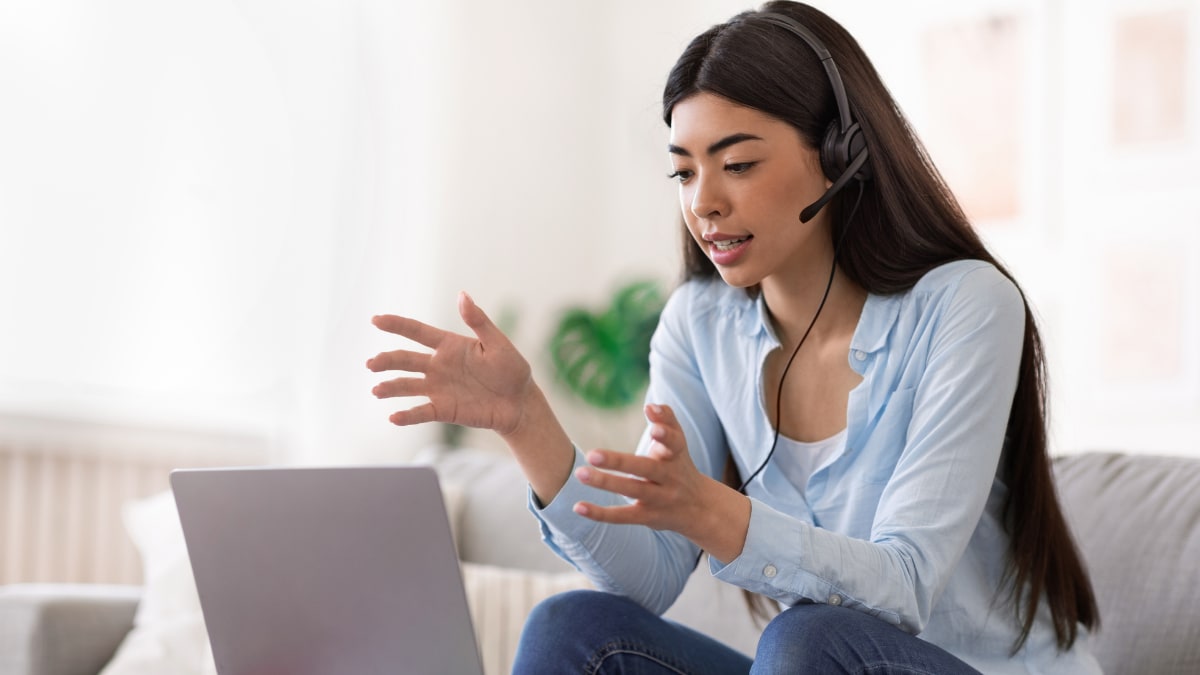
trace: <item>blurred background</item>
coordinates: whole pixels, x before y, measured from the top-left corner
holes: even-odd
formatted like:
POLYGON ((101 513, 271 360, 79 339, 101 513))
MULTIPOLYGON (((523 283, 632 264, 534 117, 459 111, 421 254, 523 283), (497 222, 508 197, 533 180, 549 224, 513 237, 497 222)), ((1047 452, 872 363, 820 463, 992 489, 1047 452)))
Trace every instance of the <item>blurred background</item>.
MULTIPOLYGON (((436 426, 398 429, 386 417, 405 402, 374 400, 364 360, 401 342, 371 328, 371 315, 397 312, 460 331, 455 295, 465 289, 489 312, 515 317, 510 329, 581 446, 629 447, 640 428, 638 406, 616 412, 591 409, 554 384, 545 346, 562 311, 575 306, 602 309, 620 285, 639 278, 674 285, 678 272, 678 206, 659 107, 664 76, 691 36, 749 6, 734 0, 485 1, 319 0, 0 0, 0 456, 0 537, 30 537, 30 508, 53 512, 63 495, 146 491, 171 465, 236 462, 325 463, 404 461, 444 438, 436 426), (139 472, 110 468, 112 458, 137 460, 139 472)), ((1036 308, 1048 342, 1054 453, 1098 449, 1200 455, 1200 0, 965 0, 956 2, 816 1, 857 36, 992 248, 1015 272, 1036 308)), ((0 558, 13 579, 36 564, 10 544, 0 558)), ((469 431, 459 443, 497 447, 490 434, 469 431)))

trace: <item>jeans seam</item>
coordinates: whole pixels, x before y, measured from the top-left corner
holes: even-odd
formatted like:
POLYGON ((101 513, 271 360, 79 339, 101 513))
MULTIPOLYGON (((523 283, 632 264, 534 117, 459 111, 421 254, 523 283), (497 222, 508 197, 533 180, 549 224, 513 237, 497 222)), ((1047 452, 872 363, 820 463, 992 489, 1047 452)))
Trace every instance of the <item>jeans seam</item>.
POLYGON ((586 666, 584 671, 588 675, 598 675, 605 660, 612 656, 620 654, 632 654, 649 660, 680 675, 688 675, 688 673, 677 666, 667 661, 664 656, 644 647, 618 641, 609 643, 600 648, 586 666))

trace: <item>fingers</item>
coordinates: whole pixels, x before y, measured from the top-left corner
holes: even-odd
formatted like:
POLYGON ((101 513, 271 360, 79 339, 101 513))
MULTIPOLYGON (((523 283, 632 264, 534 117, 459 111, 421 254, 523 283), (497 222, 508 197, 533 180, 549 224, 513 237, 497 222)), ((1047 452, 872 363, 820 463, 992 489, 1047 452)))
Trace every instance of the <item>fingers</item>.
POLYGON ((389 352, 384 352, 367 361, 367 368, 374 372, 396 370, 419 373, 427 372, 428 365, 432 357, 430 354, 400 350, 389 352))
POLYGON ((664 405, 650 404, 645 407, 645 412, 647 419, 650 423, 649 434, 654 441, 649 448, 649 456, 659 459, 669 459, 680 454, 685 454, 687 450, 686 438, 671 408, 664 405))
POLYGON ((646 404, 644 411, 648 420, 652 423, 660 424, 678 429, 681 428, 671 406, 666 405, 654 404, 646 404))
POLYGON ((585 485, 632 499, 632 504, 605 507, 586 502, 579 502, 572 508, 577 514, 596 521, 619 524, 641 524, 656 529, 676 529, 694 517, 693 506, 698 503, 697 478, 701 478, 687 454, 682 432, 676 424, 669 423, 662 411, 655 411, 651 434, 655 438, 645 456, 598 449, 587 452, 585 458, 589 466, 577 468, 574 477, 585 485), (678 447, 671 448, 664 444, 663 440, 678 447))
POLYGON ((475 334, 485 349, 501 340, 507 341, 507 337, 500 330, 466 292, 460 292, 458 298, 458 308, 460 315, 464 322, 475 334))
POLYGON ((406 426, 436 421, 436 411, 434 407, 430 402, 407 410, 395 412, 389 417, 389 421, 398 426, 406 426))
POLYGON ((654 484, 637 477, 613 474, 590 467, 581 467, 575 471, 576 478, 587 485, 626 496, 635 500, 645 498, 654 487, 654 484))
POLYGON ((382 330, 407 338, 425 346, 436 349, 447 332, 411 318, 392 315, 379 315, 372 318, 373 325, 382 330))
POLYGON ((609 507, 603 507, 587 502, 578 502, 573 507, 574 513, 598 522, 617 524, 645 524, 646 519, 644 509, 638 504, 609 507))
MULTIPOLYGON (((613 472, 627 474, 643 479, 655 482, 661 482, 663 471, 663 465, 659 460, 646 456, 640 456, 622 452, 596 449, 587 452, 585 457, 590 466, 603 468, 607 472, 613 472)), ((593 473, 604 475, 612 475, 606 473, 598 472, 593 473)))
POLYGON ((402 377, 380 383, 372 389, 372 394, 379 398, 407 397, 416 396, 426 396, 428 391, 426 379, 418 377, 402 377))

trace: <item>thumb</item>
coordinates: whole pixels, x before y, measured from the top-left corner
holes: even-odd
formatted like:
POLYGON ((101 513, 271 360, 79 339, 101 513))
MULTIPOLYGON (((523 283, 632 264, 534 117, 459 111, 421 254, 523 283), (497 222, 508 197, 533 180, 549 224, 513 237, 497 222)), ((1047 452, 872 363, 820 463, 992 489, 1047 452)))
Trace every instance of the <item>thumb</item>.
POLYGON ((458 309, 461 317, 468 327, 472 329, 478 339, 485 345, 495 344, 499 339, 507 340, 503 333, 465 291, 460 291, 458 298, 458 309))

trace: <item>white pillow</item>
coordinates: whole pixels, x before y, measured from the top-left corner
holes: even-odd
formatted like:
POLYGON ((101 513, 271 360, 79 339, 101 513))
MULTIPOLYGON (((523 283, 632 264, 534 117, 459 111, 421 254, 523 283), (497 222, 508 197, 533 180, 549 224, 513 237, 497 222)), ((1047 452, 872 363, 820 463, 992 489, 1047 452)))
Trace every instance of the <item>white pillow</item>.
MULTIPOLYGON (((127 504, 123 511, 125 525, 142 558, 145 580, 142 599, 131 630, 101 675, 160 675, 165 672, 182 675, 217 675, 172 492, 168 491, 153 497, 127 504)), ((556 593, 590 586, 583 575, 576 572, 556 573, 535 572, 463 563, 464 585, 487 675, 509 674, 524 619, 539 601, 556 593)), ((453 487, 444 490, 452 525, 461 511, 462 493, 453 487)))
POLYGON ((141 557, 144 575, 143 595, 134 620, 134 626, 100 675, 160 675, 164 673, 177 673, 181 675, 217 675, 211 652, 181 528, 172 492, 168 491, 155 496, 126 504, 123 509, 124 524, 141 557))

